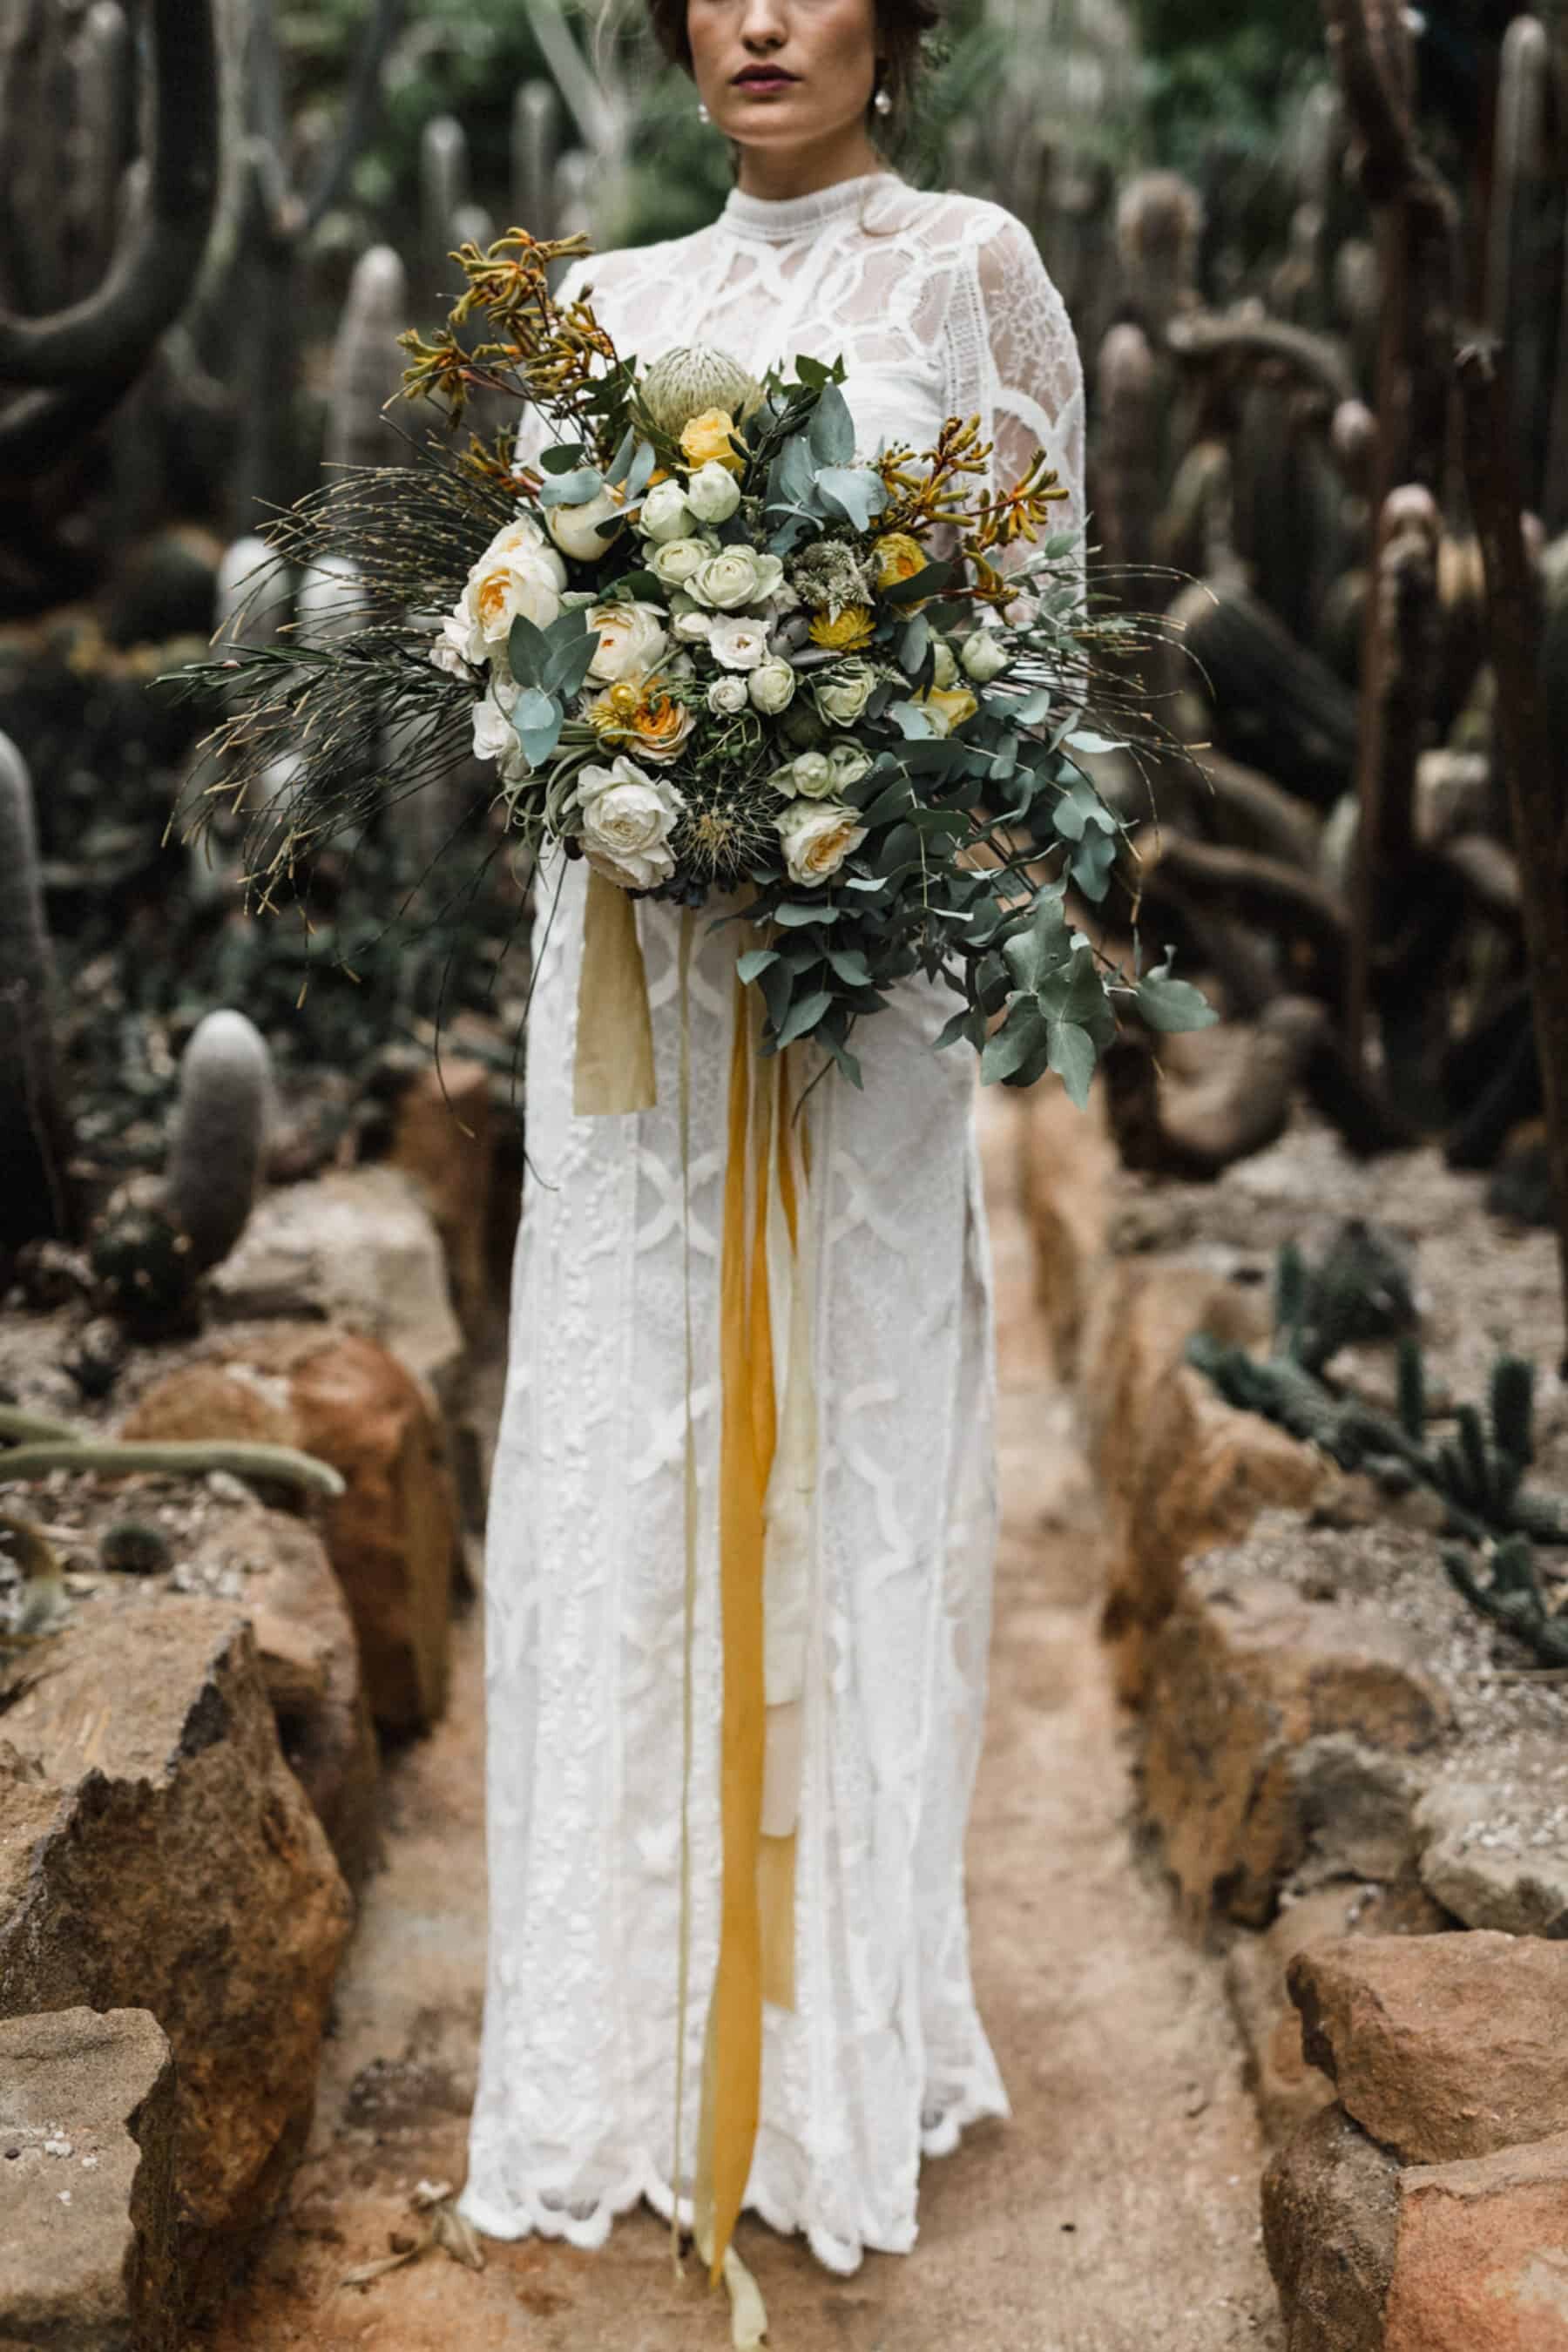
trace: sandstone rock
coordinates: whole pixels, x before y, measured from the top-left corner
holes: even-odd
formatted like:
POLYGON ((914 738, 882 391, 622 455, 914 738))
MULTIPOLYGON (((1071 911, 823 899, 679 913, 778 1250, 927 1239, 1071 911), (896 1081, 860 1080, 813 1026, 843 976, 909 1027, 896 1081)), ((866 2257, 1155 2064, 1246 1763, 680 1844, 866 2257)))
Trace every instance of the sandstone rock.
POLYGON ((181 2339, 179 2285, 174 2262, 174 2069, 168 2039, 145 2010, 72 2008, 0 2022, 0 2352, 41 2352, 57 2346, 73 2352, 176 2352, 181 2339))
POLYGON ((1430 1748, 1449 1720, 1448 1701, 1424 1670, 1419 1643, 1408 1629, 1367 1606, 1310 1601, 1284 1581, 1247 1576, 1246 1549, 1213 1555, 1189 1574, 1186 1591, 1152 1644, 1149 1701, 1143 1718, 1143 1781, 1146 1808, 1163 1836, 1166 1859, 1194 1918, 1216 1903, 1242 1922, 1261 1926, 1270 1916, 1280 1886, 1307 1853, 1312 1827, 1301 1791, 1311 1783, 1302 1760, 1307 1743, 1330 1738, 1400 1756, 1430 1748))
POLYGON ((126 1440, 172 1443, 223 1440, 298 1446, 298 1431, 283 1386, 260 1381, 245 1367, 198 1360, 166 1373, 143 1393, 121 1421, 117 1434, 126 1440))
POLYGON ((380 1340, 418 1378, 429 1381, 449 1411, 461 1388, 464 1362, 463 1337, 453 1309, 440 1235, 411 1178, 384 1164, 338 1171, 272 1193, 258 1203, 237 1246, 208 1279, 214 1310, 230 1322, 258 1317, 315 1317, 380 1340))
POLYGON ((1058 1378, 1073 1379, 1093 1283, 1110 1275, 1105 1261, 1111 1191, 1120 1162, 1105 1126, 1102 1103, 1097 1091, 1085 1112, 1079 1112, 1059 1086, 1043 1083, 1028 1090, 1018 1122, 1019 1186, 1033 1239, 1036 1301, 1046 1322, 1058 1378))
POLYGON ((1568 2117, 1568 1951, 1562 1945, 1480 1932, 1431 1936, 1339 1938, 1300 1950, 1289 1968, 1289 1990, 1301 2014, 1303 2054, 1334 2080, 1342 2105, 1366 2131, 1406 2163, 1442 2165, 1554 2136, 1568 2117))
POLYGON ((442 1423, 417 1382, 388 1349, 355 1334, 294 1325, 249 1335, 247 1356, 259 1370, 284 1377, 300 1445, 336 1467, 347 1484, 343 1496, 322 1507, 320 1525, 353 1621, 367 1698, 375 1722, 389 1729, 416 1729, 439 1717, 446 1700, 452 1587, 459 1550, 457 1509, 442 1423))
POLYGON ((1305 1507, 1338 1475, 1320 1456, 1258 1417, 1233 1411, 1182 1360, 1188 1339, 1201 1329, 1235 1342, 1255 1339, 1264 1314, 1258 1297, 1198 1268, 1125 1262, 1108 1269, 1083 1344, 1081 1392, 1090 1454, 1105 1500, 1110 1548, 1109 1590, 1102 1626, 1115 1647, 1120 1695, 1136 1704, 1147 1689, 1150 1646, 1177 1599, 1185 1563, 1218 1545, 1239 1538, 1269 1505, 1305 1507))
POLYGON ((1408 2169, 1400 2177, 1396 2253, 1386 2308, 1384 2352, 1561 2352, 1568 2343, 1568 2133, 1478 2159, 1408 2169))
POLYGON ((274 2207, 307 2135, 331 1984, 350 1927, 352 1902, 312 1808, 282 1760, 248 1623, 226 1602, 165 1592, 85 1608, 30 1662, 5 1717, 11 1754, 0 1762, 0 2016, 72 2007, 149 2009, 168 2035, 176 2057, 178 2252, 192 2311, 209 2304, 274 2207))
POLYGON ((358 1888, 379 1848, 375 1808, 378 1759, 353 1624, 343 1591, 319 1535, 294 1516, 254 1506, 229 1515, 197 1542, 192 1559, 197 1573, 238 1563, 245 1568, 243 1607, 251 1618, 262 1674, 272 1703, 284 1756, 310 1799, 350 1887, 358 1888))
POLYGON ((397 1109, 390 1161, 416 1182, 441 1235, 453 1297, 465 1330, 480 1334, 504 1300, 498 1299, 489 1274, 489 1240, 494 1159, 489 1071, 481 1062, 444 1055, 438 1067, 423 1067, 402 1096, 397 1109))
POLYGON ((1532 1787, 1529 1774, 1511 1763, 1508 1780, 1468 1777, 1441 1780, 1425 1793, 1415 1814, 1422 1880, 1435 1898, 1468 1926, 1521 1937, 1568 1937, 1568 1807, 1560 1780, 1547 1780, 1532 1787))
POLYGON ((1450 1924, 1417 1885, 1370 1885, 1342 1881, 1316 1887, 1286 1903, 1266 1931, 1239 1933, 1226 1958, 1226 1987, 1247 2055, 1247 2074, 1266 2134, 1271 2144, 1280 2143, 1303 2121, 1333 2101, 1332 2084, 1303 2054, 1300 2017, 1287 1990, 1287 1969, 1298 1952, 1334 1936, 1434 1935, 1450 1924))
POLYGON ((1398 2167, 1335 2105, 1307 2121, 1274 2157, 1264 2176, 1262 2200, 1264 2246, 1285 2314, 1287 2352, 1384 2352, 1384 2319, 1394 2260, 1399 2218, 1398 2167))

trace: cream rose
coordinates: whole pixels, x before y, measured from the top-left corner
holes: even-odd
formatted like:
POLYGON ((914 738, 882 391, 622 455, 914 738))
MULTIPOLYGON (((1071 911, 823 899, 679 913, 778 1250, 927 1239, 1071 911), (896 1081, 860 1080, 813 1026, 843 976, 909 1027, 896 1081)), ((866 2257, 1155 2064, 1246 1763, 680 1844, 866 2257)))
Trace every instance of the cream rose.
MULTIPOLYGON (((504 646, 514 621, 521 615, 547 629, 561 613, 560 594, 565 570, 554 551, 525 538, 516 538, 510 546, 488 551, 469 574, 455 617, 467 634, 462 652, 470 664, 481 662, 504 646)), ((522 530, 523 525, 513 525, 505 537, 522 530)))
POLYGON ((756 669, 767 656, 766 627, 761 621, 740 616, 722 615, 715 618, 708 635, 708 646, 715 660, 728 670, 749 671, 756 669))
POLYGON ((646 537, 661 543, 689 535, 694 509, 689 506, 687 495, 680 485, 671 478, 655 485, 647 490, 642 503, 638 528, 646 537))
POLYGON ((698 519, 706 523, 716 524, 724 521, 734 512, 740 501, 740 485, 728 467, 711 459, 693 470, 684 492, 685 501, 698 519))
POLYGON ((847 791, 868 775, 873 764, 872 756, 852 740, 844 739, 830 744, 826 755, 831 771, 833 789, 839 793, 847 791))
POLYGON ((759 559, 744 545, 720 549, 697 566, 684 584, 699 602, 722 611, 734 611, 771 594, 771 588, 763 584, 763 559, 759 559))
POLYGON ((624 519, 624 494, 605 488, 584 504, 553 506, 547 510, 547 528, 557 547, 567 556, 581 562, 596 562, 605 553, 624 519))
POLYGON ((839 870, 848 855, 866 839, 866 829, 856 822, 856 813, 839 803, 795 800, 773 820, 783 845, 788 874, 795 883, 807 886, 823 883, 839 870))
POLYGON ((712 552, 710 543, 695 535, 668 540, 657 547, 649 559, 650 567, 662 584, 668 587, 687 587, 694 574, 712 552))
POLYGON ((747 707, 748 698, 746 683, 742 676, 726 675, 714 679, 709 687, 706 698, 709 709, 719 716, 733 716, 747 707))
POLYGON ((608 766, 584 766, 578 780, 577 799, 582 816, 581 838, 584 854, 594 868, 626 889, 649 889, 671 878, 676 862, 668 844, 675 821, 685 810, 682 799, 664 780, 650 775, 626 757, 618 757, 608 766))
POLYGON ((796 685, 796 674, 788 662, 777 656, 768 656, 752 670, 748 682, 751 700, 763 715, 775 716, 784 711, 793 698, 796 685))
POLYGON ((933 667, 933 683, 940 690, 952 688, 958 675, 958 668, 952 646, 944 637, 937 636, 932 639, 933 667))
POLYGON ((469 665, 467 648, 470 640, 470 631, 459 609, 444 619, 430 649, 429 658, 433 665, 449 676, 458 677, 464 675, 469 665))
POLYGON ((963 640, 961 654, 962 666, 966 676, 977 685, 987 685, 1003 673, 1008 666, 1009 656, 1005 647, 988 632, 983 630, 975 632, 963 640))
POLYGON ((792 764, 791 772, 792 789, 795 793, 813 800, 825 800, 834 788, 832 769, 826 755, 813 750, 800 753, 792 764))
POLYGON ((643 676, 656 669, 667 648, 668 640, 661 607, 629 601, 595 605, 588 612, 589 625, 599 633, 599 647, 589 665, 588 677, 604 684, 614 684, 629 677, 643 676))
POLYGON ((496 762, 504 782, 517 782, 529 772, 528 761, 507 712, 489 693, 475 704, 472 714, 472 737, 474 755, 480 760, 496 762))
POLYGON ((876 673, 868 663, 851 658, 838 663, 817 677, 814 688, 815 700, 821 716, 830 723, 838 726, 853 725, 864 713, 877 682, 876 673))
POLYGON ((671 625, 676 639, 688 646, 706 641, 717 617, 706 609, 695 604, 683 590, 672 593, 670 604, 671 625))

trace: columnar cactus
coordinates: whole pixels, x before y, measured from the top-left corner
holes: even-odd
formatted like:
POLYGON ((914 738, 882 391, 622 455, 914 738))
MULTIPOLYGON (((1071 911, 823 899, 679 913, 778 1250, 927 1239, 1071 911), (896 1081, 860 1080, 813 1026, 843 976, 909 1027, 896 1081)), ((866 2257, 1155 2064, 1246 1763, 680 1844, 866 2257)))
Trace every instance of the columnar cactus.
POLYGON ((408 314, 408 292, 403 263, 394 248, 381 244, 368 248, 355 266, 333 347, 324 457, 329 467, 387 464, 395 452, 383 409, 400 388, 401 367, 396 338, 408 314))
POLYGON ((31 779, 20 751, 7 737, 0 734, 0 1247, 14 1248, 31 1239, 67 1236, 73 1223, 68 1173, 69 1133, 52 1034, 53 958, 44 909, 31 779))
POLYGON ((553 238, 554 173, 561 145, 561 108, 554 86, 547 80, 531 79, 519 85, 514 96, 511 123, 511 181, 513 222, 539 239, 553 238))
POLYGON ((182 1059, 179 1100, 167 1179, 167 1202, 175 1224, 191 1239, 194 1268, 198 1273, 222 1261, 236 1244, 252 1211, 261 1170, 271 1090, 270 1058, 265 1040, 243 1013, 221 1009, 206 1015, 193 1034, 182 1059))

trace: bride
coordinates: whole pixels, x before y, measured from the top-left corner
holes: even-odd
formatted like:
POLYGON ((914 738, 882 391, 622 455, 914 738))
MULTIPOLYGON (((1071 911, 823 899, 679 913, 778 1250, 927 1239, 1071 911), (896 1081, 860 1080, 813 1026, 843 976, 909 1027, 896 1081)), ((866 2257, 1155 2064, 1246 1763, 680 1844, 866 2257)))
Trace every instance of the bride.
MULTIPOLYGON (((708 2003, 719 1951, 721 1637, 718 1606, 719 1276, 734 961, 744 932, 697 920, 689 988, 689 1153, 682 1178, 677 908, 637 902, 655 1028, 658 1108, 620 1117, 574 1118, 571 1092, 585 868, 575 862, 544 918, 527 1044, 528 1185, 514 1276, 510 1370, 492 1488, 486 1586, 489 1967, 464 2215, 497 2238, 542 2232, 595 2247, 637 2199, 689 2212, 708 2003), (688 1784, 685 1771, 688 1296, 698 1535, 688 1784), (677 2166, 677 2070, 687 2117, 677 2166)), ((765 2007, 760 2117, 744 2203, 839 2273, 915 2242, 919 2165, 1008 2103, 971 1990, 963 1847, 984 1711, 995 1518, 990 1276, 974 1132, 973 1057, 930 1049, 954 1000, 918 978, 902 983, 866 1041, 864 1092, 833 1072, 809 1097, 817 1469, 802 1695, 793 2007, 765 2007)), ((564 295, 587 289, 619 348, 645 363, 678 344, 716 344, 749 368, 842 356, 861 453, 891 440, 927 446, 948 415, 978 415, 998 482, 1010 486, 1042 445, 1077 500, 1082 481, 1082 375, 1070 323, 1026 229, 994 204, 912 189, 886 166, 871 135, 899 122, 938 10, 932 0, 648 0, 655 30, 738 155, 738 183, 717 223, 689 237, 576 263, 564 295)))

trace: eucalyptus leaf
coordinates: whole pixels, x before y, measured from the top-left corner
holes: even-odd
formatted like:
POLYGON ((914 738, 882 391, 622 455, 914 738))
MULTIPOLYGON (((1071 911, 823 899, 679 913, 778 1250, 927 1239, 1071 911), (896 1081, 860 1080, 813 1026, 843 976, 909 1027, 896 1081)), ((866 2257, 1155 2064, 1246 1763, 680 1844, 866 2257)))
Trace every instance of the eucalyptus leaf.
POLYGON ((531 767, 537 769, 546 761, 556 748, 563 722, 563 710, 554 698, 534 687, 521 693, 511 714, 511 723, 531 767))
POLYGON ((829 905, 810 905, 800 902, 784 902, 771 909, 773 919, 786 928, 797 928, 815 923, 829 924, 838 919, 838 910, 829 905))
POLYGON ((869 467, 842 465, 825 467, 816 475, 816 488, 818 497, 824 503, 847 518, 858 530, 868 530, 887 503, 887 492, 880 479, 869 467))
POLYGON ((1058 1021, 1049 1024, 1048 1066, 1059 1076, 1070 1098, 1080 1110, 1086 1107, 1097 1061, 1095 1045, 1086 1031, 1070 1021, 1058 1021))
POLYGON ((541 488, 538 503, 546 509, 563 505, 575 507, 591 502, 604 489, 604 478, 596 467, 585 467, 546 482, 541 488))
POLYGON ((1165 969, 1149 972, 1137 984, 1135 992, 1141 1014, 1151 1027, 1169 1034, 1207 1028, 1218 1020, 1215 1011, 1192 984, 1171 977, 1165 969))
POLYGON ((571 472, 581 465, 587 453, 582 443, 555 445, 542 451, 538 461, 542 471, 551 476, 558 476, 571 472))
POLYGON ((832 992, 818 990, 792 1003, 787 1017, 778 1030, 775 1044, 781 1049, 811 1030, 833 1006, 832 992))
POLYGON ((1049 1031, 1044 1016, 1030 998, 1017 999, 1001 1027, 988 1039, 982 1052, 981 1073, 984 1083, 997 1083, 1031 1070, 1036 1075, 1046 1066, 1049 1043, 1049 1031))
POLYGON ((521 686, 537 687, 541 685, 552 651, 552 646, 544 632, 524 615, 519 614, 512 623, 508 637, 508 660, 514 679, 521 686))
POLYGON ((836 383, 824 383, 811 417, 808 432, 811 453, 820 466, 829 468, 847 467, 855 451, 855 429, 853 417, 841 390, 836 383))
POLYGON ((778 950, 770 947, 747 951, 738 959, 736 968, 738 977, 743 984, 751 984, 779 961, 778 950))
POLYGON ((903 627, 898 641, 898 658, 901 667, 912 677, 917 676, 925 661, 931 644, 931 634, 930 623, 922 614, 916 614, 903 627))

